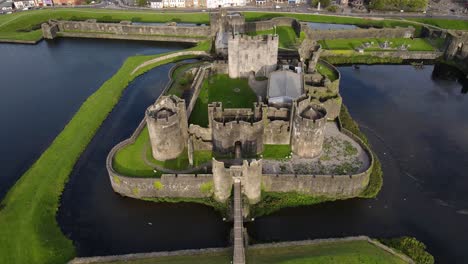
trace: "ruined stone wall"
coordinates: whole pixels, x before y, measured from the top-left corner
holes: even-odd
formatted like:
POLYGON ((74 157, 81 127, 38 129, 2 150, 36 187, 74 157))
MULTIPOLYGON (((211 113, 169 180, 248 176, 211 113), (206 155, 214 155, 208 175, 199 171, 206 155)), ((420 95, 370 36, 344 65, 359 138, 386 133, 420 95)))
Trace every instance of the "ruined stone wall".
POLYGON ((414 36, 415 29, 412 27, 404 28, 400 27, 392 28, 374 28, 364 29, 342 30, 315 30, 308 27, 303 27, 303 31, 307 34, 307 38, 317 41, 319 40, 334 39, 362 38, 409 38, 414 36))
POLYGON ((185 100, 179 98, 175 96, 161 96, 154 105, 151 105, 147 110, 145 115, 151 144, 152 153, 154 158, 161 161, 177 158, 184 150, 187 144, 188 132, 187 116, 185 106, 185 100))
POLYGON ((297 36, 299 36, 302 29, 302 25, 301 24, 297 19, 286 17, 276 17, 269 20, 264 21, 260 21, 250 22, 245 23, 245 32, 249 33, 250 32, 262 31, 274 29, 274 27, 283 26, 289 26, 293 28, 297 36))
POLYGON ((347 135, 359 144, 364 150, 370 159, 370 165, 364 172, 351 175, 309 175, 287 174, 263 174, 262 180, 264 191, 271 192, 296 192, 316 196, 323 196, 331 198, 342 198, 355 197, 361 194, 368 186, 374 163, 374 157, 370 149, 362 140, 346 129, 342 128, 341 132, 347 135))
POLYGON ((58 30, 59 32, 59 28, 57 24, 55 23, 44 23, 42 24, 41 25, 42 32, 43 34, 43 38, 48 39, 54 39, 57 35, 58 30))
POLYGON ((249 203, 253 204, 260 201, 262 180, 262 160, 253 160, 250 162, 244 159, 242 165, 234 165, 226 167, 225 166, 224 162, 213 159, 213 175, 214 197, 217 201, 224 202, 230 197, 234 180, 241 180, 242 191, 247 197, 249 199, 249 203))
POLYGON ((162 35, 185 36, 189 37, 192 36, 196 36, 205 37, 210 35, 210 27, 206 26, 198 26, 156 25, 158 26, 150 25, 134 25, 131 23, 103 23, 91 21, 57 21, 60 31, 79 31, 83 32, 106 33, 126 35, 162 35))
POLYGON ((274 36, 270 35, 266 36, 245 36, 238 35, 229 38, 228 43, 229 78, 248 77, 251 72, 253 72, 258 76, 268 76, 269 73, 275 70, 277 66, 278 50, 278 36, 274 36))
POLYGON ((227 61, 217 60, 212 63, 212 71, 217 74, 228 74, 229 72, 228 63, 227 61))
POLYGON ((271 106, 266 108, 267 119, 265 123, 264 134, 263 140, 265 144, 290 144, 291 129, 290 128, 291 111, 287 108, 276 108, 271 106))
POLYGON ((213 159, 212 162, 213 181, 214 197, 218 202, 224 202, 231 196, 231 192, 233 183, 233 178, 231 174, 230 170, 224 167, 224 163, 213 159))
MULTIPOLYGON (((434 60, 442 56, 445 53, 438 51, 370 51, 365 53, 365 55, 370 56, 384 58, 397 58, 405 60, 434 60)), ((323 58, 338 56, 339 57, 344 55, 334 53, 328 50, 324 50, 322 53, 323 58)), ((361 56, 364 55, 356 51, 351 51, 345 56, 361 56)))
POLYGON ((210 35, 210 26, 191 26, 163 25, 159 26, 149 25, 134 25, 128 21, 123 21, 120 23, 99 23, 94 20, 78 21, 58 21, 52 20, 41 25, 44 38, 54 38, 58 35, 68 37, 97 38, 122 39, 143 40, 165 41, 186 42, 197 42, 210 35), (51 32, 49 28, 54 28, 55 34, 50 34, 51 32))
POLYGON ((324 137, 324 130, 327 120, 325 108, 313 104, 308 97, 302 97, 293 103, 293 116, 291 138, 291 148, 293 153, 301 157, 313 158, 321 154, 324 137), (319 112, 320 116, 318 119, 313 119, 307 116, 308 109, 313 109, 309 111, 319 112))
POLYGON ((248 161, 244 160, 242 167, 242 176, 241 181, 242 189, 243 193, 247 196, 250 204, 254 204, 259 202, 261 197, 262 173, 262 160, 254 160, 249 163, 248 161))
POLYGON ((194 151, 203 150, 212 150, 213 147, 212 142, 212 133, 210 128, 204 128, 198 125, 196 125, 190 124, 189 129, 189 140, 191 140, 194 148, 194 151))
POLYGON ((468 58, 468 31, 449 31, 445 43, 444 51, 445 49, 445 58, 450 60, 451 59, 455 59, 463 61, 464 60, 468 58))
POLYGON ((192 174, 164 174, 159 178, 136 178, 123 176, 116 173, 109 174, 112 187, 114 191, 124 196, 135 198, 161 198, 165 197, 186 198, 196 198, 211 197, 212 193, 209 189, 202 187, 209 184, 213 181, 213 176, 210 174, 200 174, 196 175, 192 174))
POLYGON ((191 85, 190 90, 193 91, 189 104, 187 107, 187 116, 190 117, 197 100, 200 93, 203 82, 206 77, 208 73, 208 67, 204 66, 201 66, 198 70, 191 85))

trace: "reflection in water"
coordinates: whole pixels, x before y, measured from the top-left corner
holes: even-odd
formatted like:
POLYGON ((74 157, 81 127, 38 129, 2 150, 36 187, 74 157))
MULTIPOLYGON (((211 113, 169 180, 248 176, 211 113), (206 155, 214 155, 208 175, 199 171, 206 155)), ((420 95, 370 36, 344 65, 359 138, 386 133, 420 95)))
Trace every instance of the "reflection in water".
POLYGON ((376 200, 357 199, 323 204, 315 206, 285 209, 273 215, 258 219, 248 226, 250 234, 258 241, 291 240, 344 236, 364 234, 374 237, 392 237, 404 235, 415 236, 427 244, 439 263, 464 263, 468 257, 465 247, 468 242, 468 219, 465 213, 468 207, 468 178, 465 173, 468 169, 468 119, 465 115, 468 111, 468 97, 460 92, 461 84, 456 81, 441 80, 437 78, 431 79, 433 67, 427 66, 421 70, 417 70, 410 66, 385 65, 387 66, 362 66, 358 72, 350 67, 341 67, 342 79, 340 90, 346 104, 354 118, 361 126, 362 131, 367 135, 382 163, 384 174, 384 187, 376 200))
POLYGON ((310 26, 309 27, 315 30, 333 30, 350 29, 354 29, 359 28, 355 25, 341 24, 323 23, 320 23, 308 22, 306 23, 310 26))
POLYGON ((7 191, 32 163, 38 158, 40 154, 52 141, 74 114, 85 99, 118 70, 125 59, 129 56, 140 54, 155 54, 184 48, 188 45, 176 44, 156 44, 152 42, 139 42, 83 39, 58 39, 51 41, 42 41, 36 45, 0 44, 0 123, 4 125, 0 131, 0 167, 2 171, 0 178, 0 200, 5 195, 7 191))

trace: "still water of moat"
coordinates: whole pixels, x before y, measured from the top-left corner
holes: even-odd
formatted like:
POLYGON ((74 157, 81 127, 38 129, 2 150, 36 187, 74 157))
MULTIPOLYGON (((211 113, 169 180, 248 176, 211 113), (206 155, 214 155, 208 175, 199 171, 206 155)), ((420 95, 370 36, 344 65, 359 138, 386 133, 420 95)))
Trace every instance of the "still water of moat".
MULTIPOLYGON (((432 67, 416 70, 409 66, 363 66, 359 71, 346 66, 341 68, 343 77, 341 92, 354 118, 360 123, 382 161, 385 175, 383 189, 377 200, 352 200, 299 208, 285 209, 271 216, 260 218, 248 226, 252 239, 258 241, 276 241, 364 234, 375 237, 391 237, 401 235, 413 235, 428 244, 430 250, 441 263, 463 263, 468 257, 465 247, 468 241, 468 195, 465 191, 468 186, 467 170, 468 150, 468 99, 457 82, 431 79, 432 67)), ((57 218, 65 234, 75 241, 80 256, 116 254, 150 251, 226 246, 230 225, 223 222, 211 208, 193 204, 158 204, 119 197, 113 192, 109 184, 104 164, 107 153, 116 143, 129 136, 143 116, 144 109, 159 95, 168 79, 167 74, 172 64, 154 69, 131 84, 78 162, 66 188, 57 218)), ((73 114, 86 97, 115 72, 125 57, 138 53, 156 53, 183 48, 174 45, 86 40, 61 40, 53 43, 43 42, 36 46, 0 45, 1 111, 2 124, 10 124, 7 129, 3 126, 2 167, 8 169, 0 179, 3 194, 51 141, 73 114)))

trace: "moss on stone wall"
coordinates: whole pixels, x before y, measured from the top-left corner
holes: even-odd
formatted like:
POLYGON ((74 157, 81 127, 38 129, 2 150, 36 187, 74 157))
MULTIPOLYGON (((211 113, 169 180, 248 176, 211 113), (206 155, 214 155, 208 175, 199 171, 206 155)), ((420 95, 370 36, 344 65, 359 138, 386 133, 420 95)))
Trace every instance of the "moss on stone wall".
POLYGON ((290 207, 294 207, 317 204, 328 201, 332 201, 336 199, 327 197, 315 196, 293 192, 282 193, 276 192, 266 192, 262 191, 261 198, 260 202, 254 205, 251 205, 250 211, 252 217, 257 217, 267 215, 277 211, 284 208, 290 207))
MULTIPOLYGON (((373 152, 374 162, 372 169, 368 186, 360 195, 360 197, 365 198, 372 198, 376 197, 380 190, 383 184, 383 173, 380 162, 377 156, 373 152)), ((367 146, 371 146, 370 145, 367 138, 365 134, 361 132, 358 125, 352 118, 346 106, 343 104, 341 108, 340 115, 340 119, 342 127, 350 131, 355 135, 361 139, 367 146)))
POLYGON ((229 200, 224 203, 219 202, 210 197, 211 198, 188 198, 168 197, 164 197, 162 198, 142 198, 142 200, 150 201, 155 202, 178 203, 182 202, 191 203, 196 203, 201 204, 212 207, 219 213, 223 216, 223 217, 228 215, 229 211, 229 204, 230 200, 229 200))

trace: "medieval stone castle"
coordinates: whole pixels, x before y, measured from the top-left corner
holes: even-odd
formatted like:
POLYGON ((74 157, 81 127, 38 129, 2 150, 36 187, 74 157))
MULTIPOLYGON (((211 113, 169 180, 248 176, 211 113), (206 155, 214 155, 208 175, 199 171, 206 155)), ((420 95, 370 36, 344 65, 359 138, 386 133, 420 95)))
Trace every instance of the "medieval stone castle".
POLYGON ((289 145, 291 152, 288 157, 304 163, 315 160, 321 155, 328 126, 333 126, 341 107, 341 98, 338 91, 339 79, 333 81, 318 73, 315 68, 318 59, 312 56, 307 64, 298 56, 294 58, 281 58, 278 54, 278 35, 248 36, 242 34, 246 28, 243 17, 219 14, 217 18, 216 47, 216 60, 209 65, 199 69, 193 82, 200 84, 195 88, 190 102, 172 95, 162 96, 146 110, 145 119, 135 133, 139 134, 146 125, 148 129, 152 157, 156 160, 161 161, 171 160, 186 154, 193 168, 181 171, 167 171, 159 179, 127 177, 116 172, 112 165, 113 156, 118 149, 132 143, 130 139, 116 146, 109 155, 107 163, 112 185, 115 191, 124 195, 134 197, 212 197, 221 203, 230 198, 234 182, 240 182, 243 194, 247 197, 250 204, 260 202, 262 191, 291 192, 334 197, 353 197, 358 195, 367 187, 373 160, 371 152, 357 137, 346 131, 337 132, 358 147, 365 157, 366 162, 358 172, 344 175, 308 173, 294 173, 278 171, 277 167, 283 167, 282 161, 275 162, 269 161, 266 168, 262 154, 266 145, 289 145), (212 102, 208 104, 208 127, 188 123, 189 117, 193 109, 194 102, 198 96, 201 83, 200 79, 206 78, 209 74, 228 74, 230 78, 249 78, 250 86, 258 86, 254 89, 259 99, 249 108, 225 108, 221 102, 212 102), (197 151, 211 151, 214 157, 209 163, 198 167, 194 166, 194 161, 197 151), (202 186, 213 186, 210 192, 202 191, 202 186), (267 77, 268 81, 257 81, 255 77, 267 77))

